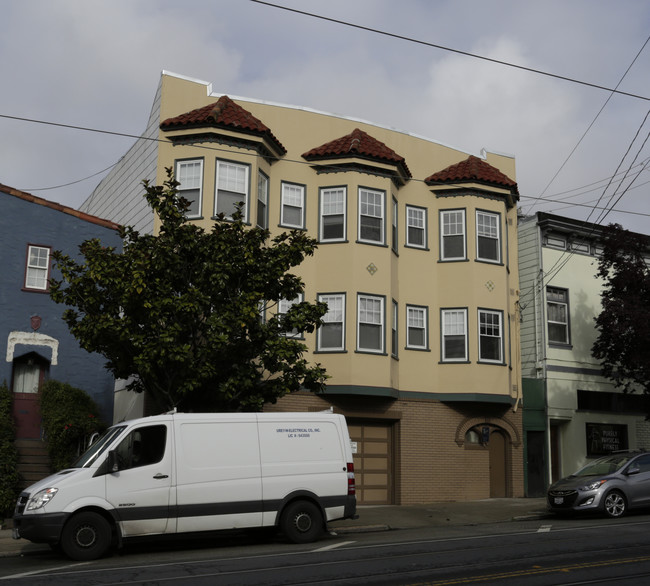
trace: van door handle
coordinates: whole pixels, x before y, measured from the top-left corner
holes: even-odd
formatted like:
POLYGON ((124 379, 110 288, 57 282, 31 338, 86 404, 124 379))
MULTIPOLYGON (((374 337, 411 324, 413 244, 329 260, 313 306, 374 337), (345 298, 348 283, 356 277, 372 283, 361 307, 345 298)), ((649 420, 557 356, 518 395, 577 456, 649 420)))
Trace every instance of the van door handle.
POLYGON ((164 474, 159 473, 152 477, 155 479, 163 479, 168 478, 168 475, 164 475, 164 474))

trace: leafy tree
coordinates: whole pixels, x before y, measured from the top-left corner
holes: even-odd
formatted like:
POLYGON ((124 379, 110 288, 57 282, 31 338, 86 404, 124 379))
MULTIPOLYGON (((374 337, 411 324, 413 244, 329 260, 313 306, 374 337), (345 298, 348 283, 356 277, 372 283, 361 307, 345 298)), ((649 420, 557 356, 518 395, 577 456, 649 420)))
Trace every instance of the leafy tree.
POLYGON ((71 332, 85 350, 102 354, 108 361, 106 366, 116 378, 131 379, 130 389, 147 392, 162 412, 175 407, 185 411, 254 411, 288 393, 301 389, 320 390, 327 374, 319 364, 309 365, 303 357, 306 346, 299 340, 283 334, 290 331, 313 332, 328 308, 323 303, 295 302, 287 312, 279 316, 275 307, 279 299, 295 300, 304 290, 303 280, 288 271, 314 252, 317 243, 303 232, 293 231, 270 238, 269 230, 246 226, 239 208, 231 221, 219 215, 210 232, 186 221, 188 202, 179 196, 171 169, 167 169, 168 178, 161 187, 144 182, 145 198, 160 220, 159 235, 141 235, 131 227, 121 228, 123 251, 103 247, 97 239, 85 241, 79 248, 85 262, 80 263, 58 251, 53 254, 63 279, 51 283, 51 296, 55 301, 70 306, 62 315, 71 332), (265 303, 267 319, 263 318, 265 303))
POLYGON ((640 391, 650 393, 650 358, 647 351, 650 346, 650 270, 647 261, 650 250, 650 238, 641 234, 630 232, 618 225, 613 224, 604 229, 604 250, 599 262, 597 275, 604 280, 604 288, 601 295, 602 309, 595 321, 599 335, 592 348, 593 356, 602 361, 603 374, 626 392, 640 391))

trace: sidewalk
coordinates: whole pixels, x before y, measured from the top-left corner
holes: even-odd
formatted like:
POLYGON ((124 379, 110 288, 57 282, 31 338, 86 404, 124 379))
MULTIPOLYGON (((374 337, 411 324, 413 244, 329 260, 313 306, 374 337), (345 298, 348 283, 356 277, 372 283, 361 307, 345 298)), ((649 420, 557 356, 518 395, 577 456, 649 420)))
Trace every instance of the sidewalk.
MULTIPOLYGON (((331 531, 339 534, 360 532, 381 531, 427 527, 471 525, 532 519, 542 519, 546 517, 546 500, 542 498, 503 498, 464 502, 431 503, 422 505, 387 506, 361 506, 357 507, 358 519, 331 522, 328 526, 331 531)), ((2 529, 0 533, 0 557, 17 556, 51 550, 47 544, 34 544, 23 539, 15 540, 11 538, 11 529, 2 529)))

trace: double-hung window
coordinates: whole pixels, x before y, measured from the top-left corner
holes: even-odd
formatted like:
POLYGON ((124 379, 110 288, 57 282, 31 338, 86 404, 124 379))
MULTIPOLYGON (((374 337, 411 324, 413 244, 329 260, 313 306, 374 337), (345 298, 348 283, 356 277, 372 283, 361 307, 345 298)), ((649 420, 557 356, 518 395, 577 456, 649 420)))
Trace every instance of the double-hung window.
POLYGON ((489 310, 478 310, 479 326, 479 360, 484 362, 503 363, 503 335, 502 312, 489 310))
MULTIPOLYGON (((278 317, 281 319, 290 309, 293 305, 299 303, 303 301, 303 294, 299 294, 299 296, 293 299, 289 300, 285 299, 281 299, 278 303, 278 317)), ((284 334, 286 337, 297 338, 302 338, 302 332, 295 328, 285 330, 284 334)))
POLYGON ((393 299, 392 304, 392 316, 391 339, 391 353, 393 357, 398 358, 398 304, 393 299))
POLYGON ((341 242, 346 240, 346 187, 337 187, 335 188, 322 188, 320 191, 320 205, 321 209, 320 220, 320 242, 341 242))
POLYGON ((467 329, 467 310, 463 308, 456 309, 441 309, 442 362, 466 362, 468 358, 467 329))
POLYGON ((367 352, 380 353, 384 353, 384 298, 379 296, 373 296, 362 294, 358 294, 358 300, 357 313, 358 317, 357 322, 358 326, 357 339, 357 350, 367 352))
POLYGON ((41 291, 47 291, 49 287, 50 263, 50 256, 51 250, 49 247, 28 245, 25 282, 24 287, 27 289, 41 291))
POLYGON ((549 343, 562 344, 566 345, 570 344, 569 325, 568 296, 568 290, 554 287, 547 287, 547 307, 548 337, 549 343))
POLYGON ((282 188, 281 218, 280 221, 281 225, 287 227, 301 229, 305 227, 304 205, 305 203, 305 186, 291 183, 283 182, 282 188))
POLYGON ((427 325, 428 319, 428 312, 426 307, 416 306, 407 306, 407 348, 423 350, 428 347, 427 325))
POLYGON ((410 206, 406 206, 406 221, 407 225, 406 244, 407 246, 419 248, 427 248, 426 220, 426 212, 425 208, 410 206))
POLYGON ((228 219, 232 219, 237 204, 243 203, 242 212, 246 222, 248 218, 248 210, 249 176, 250 169, 248 165, 225 161, 217 160, 216 167, 216 182, 215 215, 222 214, 228 219))
POLYGON ((385 230, 384 225, 384 207, 385 193, 364 188, 359 188, 359 215, 358 236, 359 242, 364 242, 378 244, 384 244, 384 234, 385 230))
POLYGON ((317 346, 319 351, 343 351, 345 347, 345 294, 323 294, 318 296, 318 300, 328 305, 327 313, 322 317, 322 322, 317 331, 317 346))
POLYGON ((476 211, 476 218, 477 244, 477 259, 496 263, 500 262, 501 249, 500 238, 500 215, 498 214, 481 211, 476 211))
POLYGON ((268 205, 269 183, 268 177, 260 171, 258 173, 257 209, 257 226, 261 228, 268 229, 268 205))
POLYGON ((444 210, 440 212, 440 240, 441 260, 466 260, 465 216, 465 210, 444 210))
POLYGON ((187 200, 190 204, 186 212, 188 218, 193 218, 200 217, 202 212, 202 194, 203 172, 203 159, 194 159, 196 160, 177 161, 175 173, 176 178, 179 183, 178 190, 180 196, 187 200))

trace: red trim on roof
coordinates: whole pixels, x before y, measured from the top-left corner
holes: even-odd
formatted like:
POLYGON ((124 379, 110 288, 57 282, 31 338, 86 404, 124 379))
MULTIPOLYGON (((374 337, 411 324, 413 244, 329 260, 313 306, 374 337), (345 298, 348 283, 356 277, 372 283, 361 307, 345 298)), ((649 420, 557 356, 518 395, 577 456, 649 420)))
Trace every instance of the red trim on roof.
POLYGON ((267 137, 284 155, 287 151, 266 125, 244 108, 225 95, 218 98, 217 102, 165 120, 160 124, 160 128, 165 131, 192 127, 214 126, 236 130, 243 130, 250 133, 267 137))
POLYGON ((477 181, 511 188, 518 194, 517 183, 493 166, 481 159, 475 156, 469 156, 466 160, 459 162, 431 175, 425 179, 426 183, 431 184, 453 182, 458 182, 477 181))
POLYGON ((114 230, 118 230, 120 225, 108 220, 103 219, 61 204, 47 200, 5 185, 0 182, 0 192, 16 197, 23 200, 59 211, 78 218, 82 220, 114 230))

